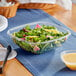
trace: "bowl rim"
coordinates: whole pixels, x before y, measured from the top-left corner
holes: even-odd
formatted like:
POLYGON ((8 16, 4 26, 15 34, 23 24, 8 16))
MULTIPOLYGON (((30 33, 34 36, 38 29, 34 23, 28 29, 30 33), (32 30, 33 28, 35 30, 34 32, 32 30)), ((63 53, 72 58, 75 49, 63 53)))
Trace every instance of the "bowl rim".
MULTIPOLYGON (((16 57, 17 55, 17 53, 13 48, 11 52, 12 56, 10 55, 12 57, 8 57, 8 60, 10 60, 16 57)), ((4 51, 8 49, 5 47, 1 47, 0 50, 4 50, 4 51)), ((0 61, 4 61, 2 60, 0 60, 0 61)))
POLYGON ((2 47, 1 46, 0 50, 3 49, 7 50, 6 49, 8 48, 2 47))
POLYGON ((76 52, 76 50, 65 50, 67 51, 62 51, 60 54, 61 60, 66 64, 72 65, 76 65, 76 63, 74 63, 66 61, 65 60, 63 57, 65 54, 69 54, 73 52, 73 51, 76 52))
MULTIPOLYGON (((13 28, 8 30, 7 33, 10 37, 15 38, 20 41, 22 41, 26 42, 30 44, 40 44, 38 43, 43 44, 44 44, 48 42, 49 43, 55 41, 60 40, 66 37, 68 38, 71 34, 71 32, 70 31, 66 29, 61 26, 61 28, 67 31, 68 33, 68 34, 64 36, 57 39, 47 41, 43 42, 35 42, 37 43, 33 42, 26 41, 14 36, 9 32, 16 29, 17 29, 23 26, 23 27, 27 25, 31 25, 30 26, 33 24, 34 26, 34 24, 43 23, 44 24, 45 23, 52 24, 49 22, 44 22, 40 21, 42 22, 38 21, 38 22, 34 22, 25 24, 18 26, 17 26, 13 28)), ((59 25, 58 27, 60 27, 59 25)))

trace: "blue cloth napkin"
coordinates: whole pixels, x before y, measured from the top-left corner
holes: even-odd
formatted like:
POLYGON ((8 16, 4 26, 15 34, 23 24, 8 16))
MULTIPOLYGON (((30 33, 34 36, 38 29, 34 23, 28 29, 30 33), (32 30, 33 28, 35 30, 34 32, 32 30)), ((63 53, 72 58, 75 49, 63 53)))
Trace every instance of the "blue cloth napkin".
POLYGON ((2 43, 6 48, 9 43, 12 47, 12 48, 16 50, 18 54, 16 58, 35 76, 76 76, 76 71, 72 71, 67 68, 66 67, 63 63, 60 58, 60 53, 65 50, 76 50, 76 33, 60 22, 56 19, 44 12, 45 11, 39 10, 35 10, 29 9, 31 10, 18 10, 16 16, 12 18, 8 19, 9 25, 9 27, 5 30, 2 32, 0 32, 0 43, 2 43), (7 34, 8 29, 24 24, 31 22, 35 22, 36 21, 44 21, 52 23, 52 24, 61 26, 70 30, 71 31, 71 35, 67 41, 63 44, 64 45, 60 47, 55 50, 53 50, 49 52, 43 54, 37 55, 35 55, 31 53, 29 53, 23 50, 15 44, 14 44, 12 40, 7 34))

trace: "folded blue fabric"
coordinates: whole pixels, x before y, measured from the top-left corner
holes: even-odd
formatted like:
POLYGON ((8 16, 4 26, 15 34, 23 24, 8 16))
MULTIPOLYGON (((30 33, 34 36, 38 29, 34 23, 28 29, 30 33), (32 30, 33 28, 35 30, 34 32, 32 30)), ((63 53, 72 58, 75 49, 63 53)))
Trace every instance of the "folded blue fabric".
POLYGON ((76 76, 76 72, 74 71, 72 71, 67 68, 66 67, 63 63, 60 58, 60 53, 65 50, 76 50, 76 33, 60 22, 56 19, 46 13, 41 10, 35 10, 29 9, 31 10, 18 10, 17 15, 15 17, 8 19, 9 23, 9 27, 5 30, 6 31, 0 32, 0 43, 4 45, 6 48, 9 43, 13 48, 14 49, 17 51, 18 55, 16 58, 35 76, 76 76), (31 22, 35 22, 36 21, 44 21, 52 23, 52 24, 61 26, 70 30, 71 31, 71 35, 67 41, 63 44, 64 45, 60 47, 55 50, 53 50, 49 52, 43 54, 37 55, 35 55, 31 53, 29 53, 23 50, 19 47, 13 43, 13 42, 9 36, 7 34, 8 29, 24 24, 31 22))

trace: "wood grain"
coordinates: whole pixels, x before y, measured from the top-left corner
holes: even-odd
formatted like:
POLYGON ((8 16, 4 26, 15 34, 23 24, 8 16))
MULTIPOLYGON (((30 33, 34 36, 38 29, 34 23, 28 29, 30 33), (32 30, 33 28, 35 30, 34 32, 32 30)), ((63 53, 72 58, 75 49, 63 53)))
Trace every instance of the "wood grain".
POLYGON ((44 10, 44 11, 51 15, 63 23, 74 31, 76 32, 76 4, 73 4, 72 11, 69 11, 65 10, 59 6, 52 8, 54 9, 50 9, 44 10))
MULTIPOLYGON (((44 10, 44 11, 53 16, 60 21, 69 27, 73 30, 76 31, 76 4, 73 4, 73 8, 72 11, 67 11, 62 8, 61 7, 57 5, 57 6, 51 9, 48 9, 44 10)), ((33 76, 20 62, 15 58, 13 59, 8 61, 6 65, 4 70, 5 76, 33 76)), ((0 46, 1 46, 1 45, 0 44, 0 46)), ((0 74, 0 76, 1 76, 1 75, 0 74)))
POLYGON ((4 73, 5 74, 1 75, 0 76, 34 76, 30 73, 32 72, 30 72, 23 66, 22 65, 16 58, 13 59, 8 61, 4 69, 4 73))
MULTIPOLYGON (((0 74, 0 76, 33 76, 31 72, 26 69, 28 68, 25 68, 15 57, 14 59, 7 61, 7 62, 4 69, 4 73, 2 74, 0 74)), ((0 43, 0 48, 3 47, 0 43)), ((1 62, 0 62, 1 64, 3 63, 1 62)))
POLYGON ((22 67, 22 63, 21 65, 18 60, 14 58, 15 59, 13 59, 9 61, 8 61, 6 65, 7 65, 5 68, 5 72, 4 70, 5 76, 33 76, 26 68, 25 69, 23 65, 22 67))

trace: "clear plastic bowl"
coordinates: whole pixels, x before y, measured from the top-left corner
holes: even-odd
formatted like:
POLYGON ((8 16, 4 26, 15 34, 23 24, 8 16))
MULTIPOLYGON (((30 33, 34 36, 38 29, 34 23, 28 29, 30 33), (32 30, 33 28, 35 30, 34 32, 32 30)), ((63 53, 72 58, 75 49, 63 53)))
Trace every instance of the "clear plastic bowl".
POLYGON ((70 51, 65 51, 61 52, 61 59, 69 69, 74 70, 76 70, 76 50, 68 50, 70 51))
POLYGON ((25 50, 36 54, 39 54, 45 52, 45 51, 51 51, 52 49, 55 49, 57 47, 61 46, 62 43, 64 43, 66 40, 63 39, 68 38, 69 35, 71 34, 70 31, 64 28, 62 26, 55 25, 51 23, 48 23, 48 22, 33 22, 33 23, 28 23, 28 24, 21 25, 22 26, 14 27, 14 28, 10 29, 8 31, 7 33, 13 40, 16 44, 25 50), (33 42, 28 42, 28 41, 25 41, 21 39, 14 36, 12 36, 12 33, 17 32, 25 27, 26 25, 30 25, 31 28, 33 29, 36 26, 36 24, 43 25, 43 24, 48 26, 48 25, 55 26, 59 31, 66 33, 68 32, 68 35, 62 37, 54 40, 49 40, 50 41, 40 42, 40 43, 33 43, 33 42), (34 46, 36 46, 36 45, 39 46, 37 47, 39 49, 41 50, 35 51, 33 49, 34 46), (39 48, 38 47, 39 47, 39 48))

